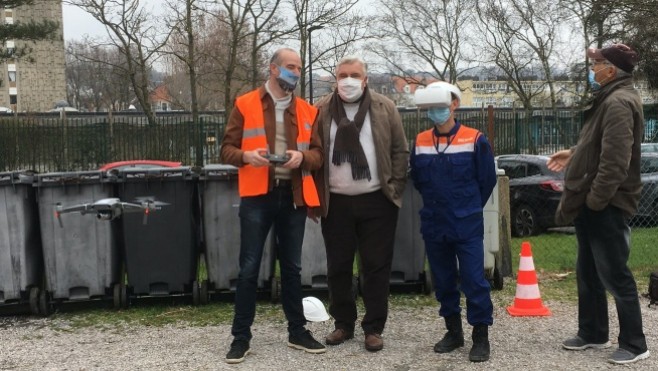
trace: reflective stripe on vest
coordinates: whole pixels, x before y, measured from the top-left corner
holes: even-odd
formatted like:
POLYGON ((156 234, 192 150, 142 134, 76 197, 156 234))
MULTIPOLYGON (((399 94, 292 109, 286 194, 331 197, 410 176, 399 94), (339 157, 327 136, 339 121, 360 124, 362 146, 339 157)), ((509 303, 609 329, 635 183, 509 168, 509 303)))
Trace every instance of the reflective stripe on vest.
MULTIPOLYGON (((244 117, 243 130, 243 135, 241 147, 243 151, 253 150, 259 148, 267 148, 267 140, 264 125, 264 116, 259 89, 236 98, 236 106, 244 117)), ((269 171, 268 167, 256 167, 246 164, 238 169, 239 195, 243 197, 263 195, 268 192, 268 185, 269 171)), ((309 150, 312 128, 318 110, 301 99, 296 98, 296 117, 298 129, 297 150, 309 150)), ((307 206, 319 206, 319 199, 316 186, 309 171, 302 171, 302 190, 304 201, 307 206)))
POLYGON ((436 138, 434 135, 434 129, 427 130, 418 134, 415 145, 415 153, 418 155, 435 155, 440 153, 451 154, 465 152, 474 152, 476 143, 480 133, 478 130, 468 127, 462 125, 454 136, 450 139, 450 143, 448 146, 448 138, 444 136, 436 138), (434 143, 438 138, 438 150, 434 143))

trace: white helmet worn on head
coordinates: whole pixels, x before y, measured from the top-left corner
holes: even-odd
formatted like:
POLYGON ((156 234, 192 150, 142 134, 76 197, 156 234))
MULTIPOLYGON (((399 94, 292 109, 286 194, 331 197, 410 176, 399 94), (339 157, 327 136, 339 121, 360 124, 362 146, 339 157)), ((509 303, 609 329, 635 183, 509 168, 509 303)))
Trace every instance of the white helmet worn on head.
POLYGON ((419 108, 440 107, 448 107, 452 104, 453 94, 460 103, 461 99, 461 90, 456 86, 443 81, 432 82, 423 89, 417 89, 415 92, 415 103, 419 108))
POLYGON ((303 305, 303 309, 305 318, 309 321, 314 322, 320 322, 328 320, 330 318, 323 303, 319 299, 315 297, 305 297, 302 301, 303 305))

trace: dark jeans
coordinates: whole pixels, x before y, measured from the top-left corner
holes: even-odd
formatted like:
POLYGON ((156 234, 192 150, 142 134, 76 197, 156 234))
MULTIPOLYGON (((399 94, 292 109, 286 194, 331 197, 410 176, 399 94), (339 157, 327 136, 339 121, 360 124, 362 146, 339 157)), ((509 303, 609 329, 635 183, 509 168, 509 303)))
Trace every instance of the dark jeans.
POLYGON ((250 329, 255 317, 258 277, 265 243, 269 230, 273 224, 277 243, 277 256, 279 261, 281 274, 281 302, 287 320, 289 334, 297 335, 304 331, 306 321, 303 312, 301 278, 301 252, 305 227, 306 207, 294 207, 292 191, 289 187, 276 187, 266 195, 242 198, 239 211, 241 231, 240 255, 239 259, 240 269, 235 296, 235 311, 231 334, 237 339, 251 340, 252 335, 250 329))
POLYGON ((380 190, 368 194, 349 196, 331 193, 328 216, 322 219, 322 230, 327 253, 328 283, 330 299, 329 311, 335 321, 335 327, 353 332, 357 315, 356 303, 352 291, 353 265, 356 251, 359 251, 362 285, 362 295, 366 312, 361 324, 364 334, 382 333, 387 319, 389 287, 394 241, 398 211, 398 207, 386 198, 380 190))
POLYGON ((575 221, 576 233, 578 241, 577 282, 579 301, 579 327, 578 336, 589 342, 603 343, 609 340, 609 326, 606 290, 610 292, 614 298, 619 319, 620 330, 618 339, 619 347, 636 354, 646 352, 647 346, 642 327, 642 319, 636 283, 627 265, 630 249, 630 229, 621 210, 613 206, 609 206, 601 211, 592 211, 585 206, 575 221))

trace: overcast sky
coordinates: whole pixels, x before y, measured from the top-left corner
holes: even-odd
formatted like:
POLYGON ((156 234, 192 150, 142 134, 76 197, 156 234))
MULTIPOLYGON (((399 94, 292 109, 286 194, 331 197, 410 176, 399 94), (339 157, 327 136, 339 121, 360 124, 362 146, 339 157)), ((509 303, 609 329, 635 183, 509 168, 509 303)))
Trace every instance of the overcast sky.
POLYGON ((91 36, 101 36, 105 35, 105 30, 102 25, 87 13, 75 6, 64 4, 63 9, 64 40, 78 39, 78 40, 82 38, 84 34, 88 34, 91 36))

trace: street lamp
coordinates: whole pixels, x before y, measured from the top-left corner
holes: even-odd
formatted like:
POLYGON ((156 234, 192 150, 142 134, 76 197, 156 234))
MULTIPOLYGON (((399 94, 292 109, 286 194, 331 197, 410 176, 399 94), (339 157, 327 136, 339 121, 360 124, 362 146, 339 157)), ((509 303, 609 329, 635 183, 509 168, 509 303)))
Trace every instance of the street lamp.
POLYGON ((314 93, 313 88, 312 64, 312 42, 311 35, 314 30, 322 29, 324 27, 321 25, 310 26, 307 30, 308 34, 308 43, 309 65, 309 92, 310 90, 309 104, 313 104, 314 93))

